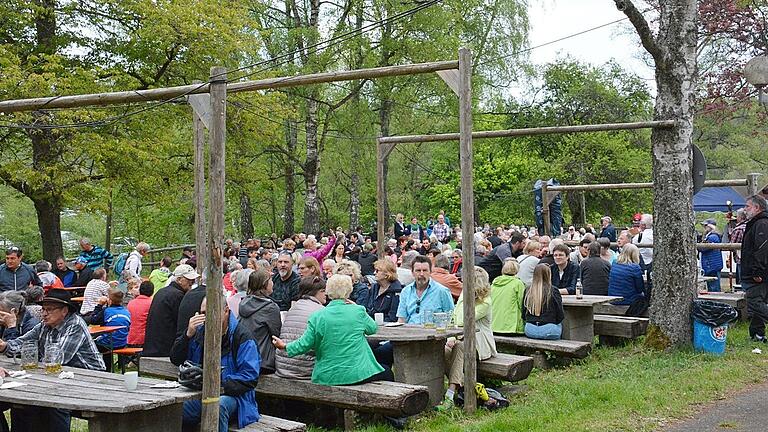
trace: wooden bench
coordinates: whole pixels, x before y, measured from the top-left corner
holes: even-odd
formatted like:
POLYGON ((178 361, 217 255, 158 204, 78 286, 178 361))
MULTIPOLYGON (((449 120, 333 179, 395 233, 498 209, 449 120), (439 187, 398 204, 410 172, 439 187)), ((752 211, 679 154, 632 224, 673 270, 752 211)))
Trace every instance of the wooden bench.
MULTIPOLYGON (((345 409, 382 414, 392 416, 410 416, 426 410, 429 403, 429 395, 426 387, 395 382, 379 381, 361 385, 339 386, 326 386, 315 384, 308 380, 298 380, 282 378, 275 375, 262 375, 259 380, 256 390, 258 395, 274 397, 280 399, 289 399, 334 406, 345 409)), ((176 380, 178 374, 178 368, 172 364, 168 358, 143 357, 140 364, 140 372, 176 380)), ((515 371, 507 369, 507 375, 521 375, 522 371, 515 371)), ((524 369, 524 365, 519 365, 517 369, 524 369)))
POLYGON ((229 431, 234 432, 302 432, 306 430, 306 424, 265 415, 261 414, 259 421, 251 424, 243 428, 238 428, 231 425, 230 424, 229 431))
POLYGON ((133 362, 138 366, 140 362, 140 356, 144 348, 136 347, 124 347, 122 348, 112 350, 112 354, 117 354, 117 364, 120 368, 122 374, 125 374, 126 363, 133 362))
POLYGON ((618 337, 628 339, 634 339, 646 333, 649 320, 648 318, 607 315, 594 315, 595 334, 602 336, 607 336, 618 337))
POLYGON ((533 358, 528 356, 523 356, 501 353, 497 353, 497 355, 488 359, 478 362, 477 366, 478 370, 478 375, 490 378, 494 378, 512 382, 520 381, 526 379, 529 375, 533 368, 533 358))
POLYGON ((728 304, 735 308, 738 312, 740 320, 747 320, 747 307, 744 290, 731 293, 717 292, 700 293, 698 296, 698 300, 708 300, 720 302, 728 304))
POLYGON ((588 356, 591 351, 591 343, 578 341, 559 339, 561 340, 546 340, 534 339, 523 336, 494 336, 497 347, 504 347, 527 352, 544 351, 559 357, 578 358, 584 358, 588 356))

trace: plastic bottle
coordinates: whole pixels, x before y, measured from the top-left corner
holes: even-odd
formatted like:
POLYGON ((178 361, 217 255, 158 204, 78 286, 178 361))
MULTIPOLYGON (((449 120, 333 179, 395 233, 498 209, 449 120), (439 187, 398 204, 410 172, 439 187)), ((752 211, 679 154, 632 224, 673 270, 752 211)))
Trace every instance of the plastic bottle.
POLYGON ((576 286, 575 291, 576 299, 582 299, 583 297, 583 291, 582 284, 580 278, 577 278, 576 286))

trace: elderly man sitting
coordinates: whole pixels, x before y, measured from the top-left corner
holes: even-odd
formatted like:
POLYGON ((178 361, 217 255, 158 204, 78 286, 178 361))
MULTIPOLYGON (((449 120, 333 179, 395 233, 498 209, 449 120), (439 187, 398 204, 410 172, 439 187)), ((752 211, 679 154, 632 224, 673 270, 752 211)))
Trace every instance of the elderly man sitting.
MULTIPOLYGON (((104 370, 105 365, 90 335, 86 323, 75 313, 77 308, 71 301, 70 292, 62 290, 50 290, 48 294, 42 301, 42 321, 22 336, 9 341, 0 340, 0 351, 12 355, 17 355, 25 342, 37 343, 40 358, 54 344, 58 345, 61 351, 60 357, 62 365, 85 369, 104 370)), ((69 431, 71 416, 69 410, 37 407, 29 407, 12 410, 12 422, 14 430, 28 431, 69 431)))

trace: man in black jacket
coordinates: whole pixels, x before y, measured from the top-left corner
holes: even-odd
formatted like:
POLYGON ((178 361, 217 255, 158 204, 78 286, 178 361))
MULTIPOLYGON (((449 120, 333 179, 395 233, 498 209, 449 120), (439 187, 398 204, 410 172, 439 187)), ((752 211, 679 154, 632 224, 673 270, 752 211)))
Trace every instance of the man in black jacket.
POLYGON ((147 317, 145 342, 142 355, 149 357, 168 357, 177 334, 177 323, 180 305, 186 293, 192 286, 199 275, 190 265, 183 264, 176 267, 173 273, 174 279, 170 284, 155 294, 147 317))
POLYGON ((749 329, 750 337, 755 341, 768 343, 765 333, 765 327, 768 320, 768 275, 768 203, 759 195, 754 195, 746 199, 745 213, 748 220, 742 243, 741 256, 741 284, 746 293, 747 308, 748 314, 752 317, 749 329))

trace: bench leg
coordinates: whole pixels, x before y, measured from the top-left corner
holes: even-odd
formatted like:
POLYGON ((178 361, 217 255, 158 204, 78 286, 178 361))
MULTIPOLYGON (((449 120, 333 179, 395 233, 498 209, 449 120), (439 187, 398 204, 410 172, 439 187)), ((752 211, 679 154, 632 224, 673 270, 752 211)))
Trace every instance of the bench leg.
POLYGON ((121 414, 91 413, 83 413, 85 417, 89 417, 88 431, 92 432, 158 432, 165 431, 180 432, 182 421, 182 403, 179 403, 152 409, 121 414))
POLYGON ((545 352, 541 351, 536 351, 531 354, 531 356, 533 359, 533 363, 535 368, 542 370, 550 369, 551 366, 548 360, 545 352))
POLYGON ((357 427, 357 421, 358 417, 356 411, 348 409, 345 409, 343 413, 344 421, 344 427, 345 431, 354 431, 357 427))
POLYGON ((438 404, 442 401, 444 392, 444 349, 445 343, 441 340, 423 341, 416 343, 402 343, 394 342, 394 361, 393 370, 396 381, 409 384, 423 385, 429 388, 430 402, 433 406, 438 404))

